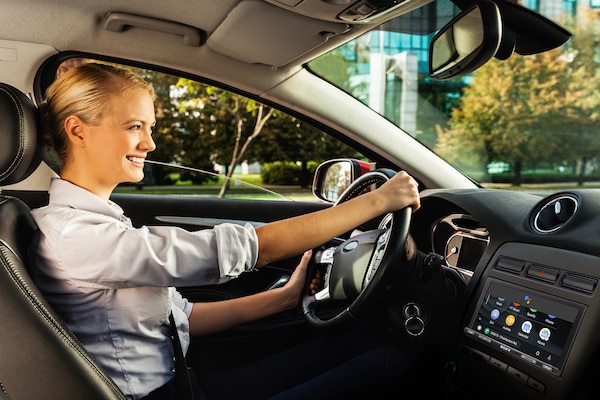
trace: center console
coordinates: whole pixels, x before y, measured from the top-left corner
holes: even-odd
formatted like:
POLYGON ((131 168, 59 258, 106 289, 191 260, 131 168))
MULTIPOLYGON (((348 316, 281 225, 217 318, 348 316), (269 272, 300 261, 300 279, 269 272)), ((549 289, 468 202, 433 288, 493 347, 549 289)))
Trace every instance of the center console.
POLYGON ((598 341, 597 333, 600 328, 600 305, 596 294, 600 273, 600 259, 594 256, 541 246, 509 242, 501 247, 482 276, 465 319, 453 360, 449 364, 449 373, 460 390, 475 398, 496 399, 516 398, 517 394, 527 393, 527 399, 564 399, 576 388, 581 374, 587 366, 598 341))

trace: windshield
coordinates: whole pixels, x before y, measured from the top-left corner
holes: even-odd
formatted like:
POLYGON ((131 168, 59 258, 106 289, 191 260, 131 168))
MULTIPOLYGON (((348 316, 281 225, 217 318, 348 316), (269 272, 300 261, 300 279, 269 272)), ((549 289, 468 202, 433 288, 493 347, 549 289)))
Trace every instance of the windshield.
POLYGON ((552 189, 578 186, 593 187, 599 181, 598 158, 600 147, 598 124, 600 105, 600 80, 597 72, 600 61, 598 40, 599 11, 591 3, 560 0, 539 1, 531 0, 521 4, 566 28, 573 35, 566 44, 556 49, 532 56, 524 56, 514 53, 509 59, 501 61, 494 58, 472 73, 448 80, 432 80, 428 71, 429 44, 436 31, 461 11, 447 1, 433 2, 429 8, 387 23, 313 61, 309 66, 314 72, 340 87, 394 123, 472 179, 487 187, 500 187, 518 190, 540 184, 552 189), (334 58, 344 66, 338 69, 326 68, 334 58), (577 3, 589 5, 577 8, 577 3))

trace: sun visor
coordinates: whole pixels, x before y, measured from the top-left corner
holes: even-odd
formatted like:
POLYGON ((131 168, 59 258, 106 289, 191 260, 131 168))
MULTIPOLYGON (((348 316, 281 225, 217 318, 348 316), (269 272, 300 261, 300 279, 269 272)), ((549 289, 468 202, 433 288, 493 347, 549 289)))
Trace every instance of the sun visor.
POLYGON ((325 43, 330 37, 349 31, 350 25, 343 23, 337 23, 318 20, 290 12, 262 1, 243 1, 238 4, 207 40, 207 45, 215 51, 230 57, 249 63, 259 63, 278 67, 283 66, 325 43))

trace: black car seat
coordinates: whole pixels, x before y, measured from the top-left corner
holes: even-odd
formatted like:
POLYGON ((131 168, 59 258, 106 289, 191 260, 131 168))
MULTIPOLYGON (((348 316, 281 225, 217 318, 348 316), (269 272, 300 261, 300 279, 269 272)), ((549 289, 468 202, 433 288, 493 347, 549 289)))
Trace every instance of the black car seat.
MULTIPOLYGON (((2 194, 0 189, 0 399, 6 398, 14 400, 126 399, 122 392, 56 315, 35 286, 28 272, 27 250, 36 228, 28 207, 22 200, 2 194)), ((41 145, 38 141, 37 109, 31 100, 17 89, 9 85, 0 83, 0 186, 19 182, 27 177, 37 168, 41 160, 41 145)))

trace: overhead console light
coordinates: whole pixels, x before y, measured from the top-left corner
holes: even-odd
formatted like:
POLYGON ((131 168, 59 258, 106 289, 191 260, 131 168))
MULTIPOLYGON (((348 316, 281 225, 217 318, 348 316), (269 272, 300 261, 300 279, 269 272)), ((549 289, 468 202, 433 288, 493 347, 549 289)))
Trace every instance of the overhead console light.
POLYGON ((363 0, 353 4, 352 6, 348 8, 338 15, 339 19, 350 22, 361 22, 385 12, 388 12, 410 1, 411 0, 363 0))

